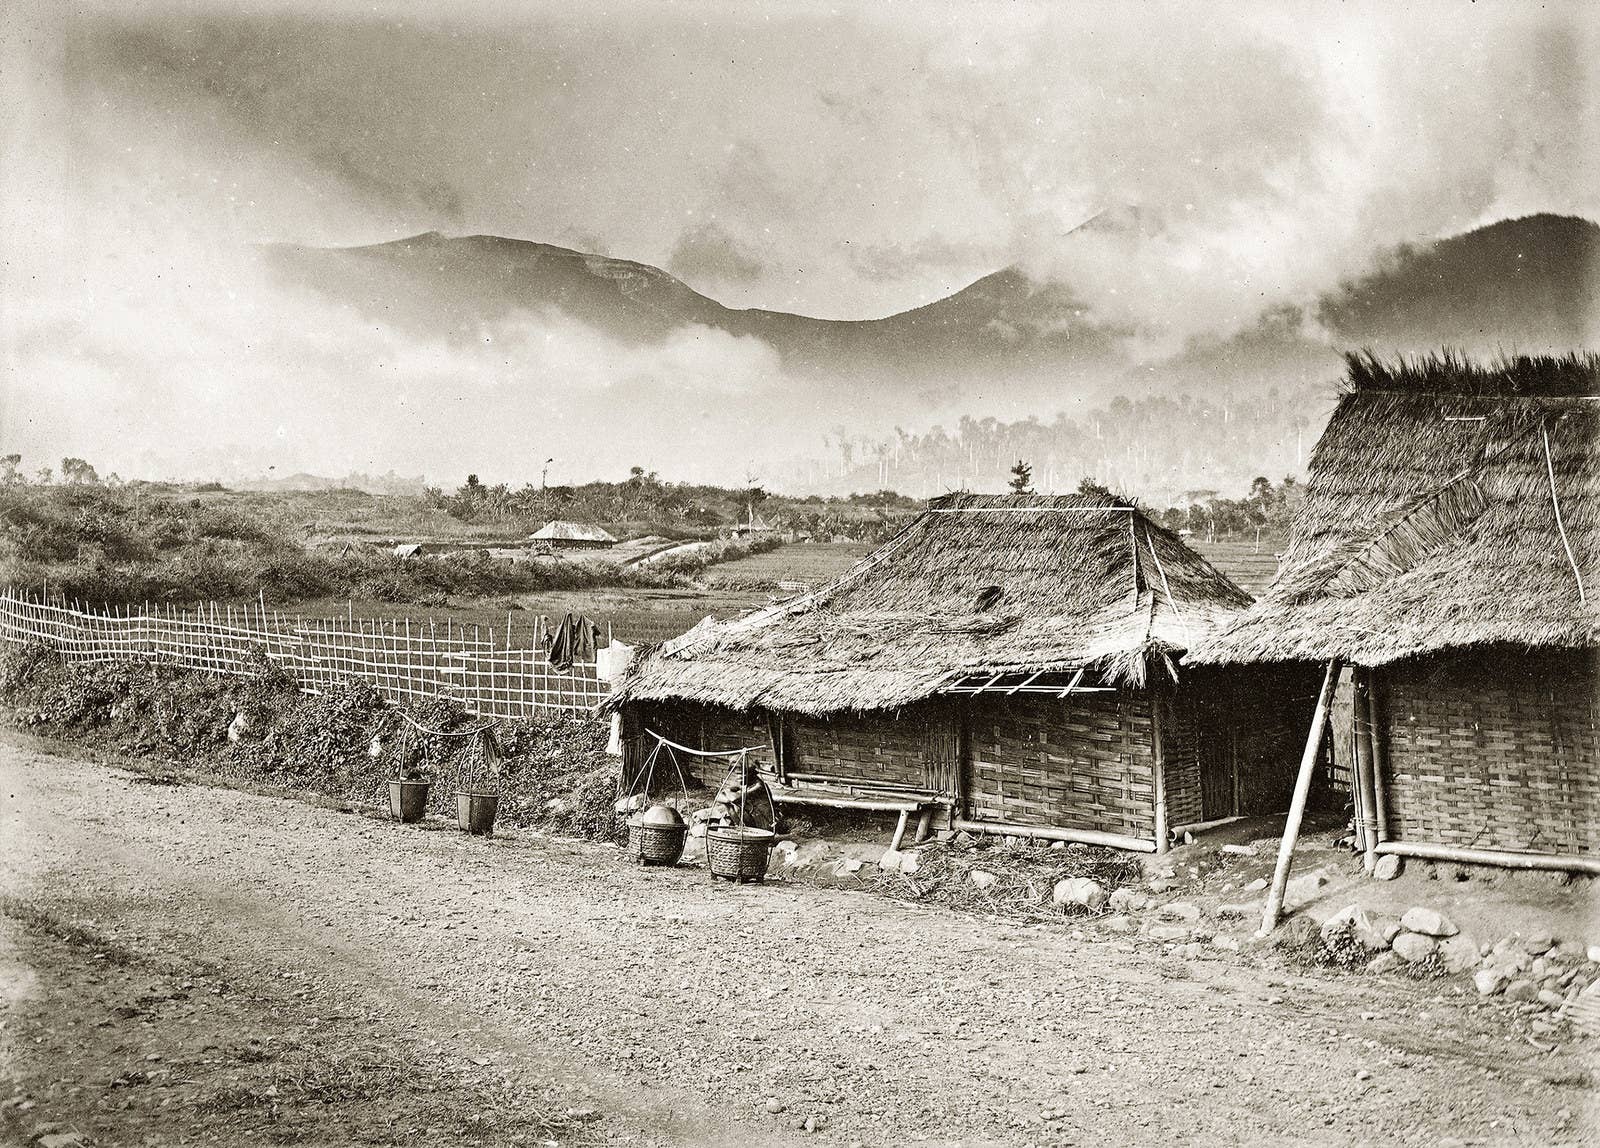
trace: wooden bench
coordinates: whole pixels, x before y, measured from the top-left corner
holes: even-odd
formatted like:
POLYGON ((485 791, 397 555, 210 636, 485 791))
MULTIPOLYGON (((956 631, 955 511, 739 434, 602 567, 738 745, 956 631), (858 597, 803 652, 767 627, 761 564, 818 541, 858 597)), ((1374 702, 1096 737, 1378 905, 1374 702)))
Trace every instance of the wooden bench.
POLYGON ((843 782, 832 786, 813 784, 793 784, 778 781, 775 777, 764 776, 773 805, 785 804, 891 812, 898 812, 898 820, 890 844, 890 849, 897 850, 902 846, 910 814, 918 813, 917 841, 923 839, 930 828, 934 811, 948 801, 931 795, 907 794, 904 790, 872 792, 873 787, 843 782))

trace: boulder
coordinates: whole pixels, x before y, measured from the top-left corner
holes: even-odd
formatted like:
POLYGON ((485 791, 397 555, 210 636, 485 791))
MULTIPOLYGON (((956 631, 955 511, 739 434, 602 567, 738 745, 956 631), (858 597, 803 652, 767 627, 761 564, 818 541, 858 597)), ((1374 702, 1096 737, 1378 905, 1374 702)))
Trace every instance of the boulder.
POLYGON ((1379 954, 1371 959, 1366 966, 1366 971, 1371 974, 1380 975, 1389 973, 1394 971, 1402 965, 1402 958, 1392 951, 1388 951, 1379 954))
POLYGON ((969 879, 974 886, 981 890, 988 890, 997 884, 999 879, 996 874, 983 870, 975 869, 969 872, 969 879))
POLYGON ((1403 871, 1403 858, 1397 855, 1386 854, 1378 857, 1372 874, 1377 880, 1390 881, 1399 877, 1403 871))
POLYGON ((1202 917, 1202 911, 1197 905, 1187 902, 1170 902, 1159 907, 1158 912, 1164 918, 1188 922, 1196 922, 1202 917))
POLYGON ((1373 922, 1359 906, 1352 904, 1327 919, 1322 925, 1320 931, 1324 944, 1331 944, 1340 933, 1347 933, 1371 952, 1380 952, 1389 948, 1391 937, 1385 937, 1382 928, 1373 922))
POLYGON ((1116 915, 1108 918, 1101 922, 1101 926, 1107 931, 1115 933, 1130 933, 1137 930, 1137 922, 1132 918, 1125 915, 1116 915))
POLYGON ((1106 904, 1109 895, 1103 886, 1089 878, 1078 877, 1064 879, 1056 882, 1052 894, 1052 901, 1059 906, 1078 905, 1092 912, 1096 912, 1106 904))
POLYGON ((1448 972, 1454 974, 1466 972, 1477 967, 1479 960, 1478 947, 1471 937, 1465 934, 1458 934, 1440 940, 1437 949, 1442 962, 1448 972))
POLYGON ((1505 995, 1507 999, 1519 1002, 1532 1002, 1538 999, 1539 988, 1533 982, 1525 979, 1519 979, 1508 985, 1505 990, 1505 995))
POLYGON ((1119 888, 1110 893, 1107 904, 1115 912, 1130 912, 1142 910, 1148 906, 1150 898, 1142 892, 1131 888, 1119 888))
POLYGON ((1438 938, 1453 936, 1459 932, 1457 926, 1441 913, 1431 908, 1416 906, 1407 910, 1401 917, 1401 927, 1410 932, 1438 938))
POLYGON ((878 867, 885 872, 899 872, 904 855, 902 851, 891 849, 886 849, 877 861, 878 867))
POLYGON ((1482 969, 1474 974, 1473 979, 1474 985, 1479 995, 1484 997, 1493 996, 1504 987, 1505 977, 1495 969, 1482 969))
POLYGON ((1408 963, 1416 963, 1424 960, 1436 951, 1438 942, 1433 936, 1412 932, 1400 932, 1395 938, 1392 944, 1393 952, 1408 963))

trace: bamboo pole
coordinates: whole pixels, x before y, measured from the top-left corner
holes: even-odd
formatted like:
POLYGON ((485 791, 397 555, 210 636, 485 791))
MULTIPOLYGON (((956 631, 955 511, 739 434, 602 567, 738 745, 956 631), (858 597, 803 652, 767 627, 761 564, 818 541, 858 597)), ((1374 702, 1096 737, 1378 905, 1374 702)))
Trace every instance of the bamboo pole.
POLYGON ((1391 841, 1379 844, 1376 851, 1381 855, 1389 854, 1413 858, 1495 866, 1509 869, 1563 871, 1600 876, 1600 857, 1552 854, 1522 853, 1512 851, 1461 847, 1438 844, 1391 841))
POLYGON ((1353 667, 1353 695, 1352 717, 1355 728, 1356 762, 1362 775, 1363 817, 1361 839, 1363 850, 1363 868, 1370 875, 1376 866, 1377 824, 1376 785, 1369 711, 1369 696, 1367 672, 1362 667, 1353 667))
POLYGON ((1281 915, 1288 877, 1318 755, 1320 751, 1330 703, 1339 674, 1339 660, 1335 658, 1329 661, 1313 715, 1279 849, 1273 880, 1265 906, 1259 936, 1266 936, 1275 928, 1281 915))
POLYGON ((1104 846, 1147 853, 1156 851, 1154 842, 1148 839, 1100 831, 1023 825, 958 818, 952 818, 951 828, 960 831, 1029 837, 1104 846))
POLYGON ((1381 711, 1377 698, 1377 678, 1369 669, 1367 684, 1367 714, 1372 747, 1372 757, 1373 789, 1377 846, 1389 840, 1386 783, 1384 771, 1387 760, 1387 743, 1379 720, 1381 711))
POLYGON ((1163 743, 1163 729, 1161 717, 1163 702, 1162 695, 1152 690, 1148 695, 1151 701, 1151 719, 1153 756, 1152 765, 1154 822, 1154 853, 1165 854, 1169 850, 1167 797, 1165 775, 1165 757, 1163 743))

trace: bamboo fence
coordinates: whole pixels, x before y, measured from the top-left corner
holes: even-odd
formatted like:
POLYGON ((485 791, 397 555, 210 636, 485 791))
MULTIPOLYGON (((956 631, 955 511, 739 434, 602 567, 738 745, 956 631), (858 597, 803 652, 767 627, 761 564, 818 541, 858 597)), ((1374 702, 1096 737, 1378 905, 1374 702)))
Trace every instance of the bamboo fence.
POLYGON ((48 645, 69 659, 84 662, 112 662, 140 658, 162 665, 244 677, 255 672, 253 655, 265 655, 295 678, 304 692, 316 694, 349 680, 366 681, 397 704, 448 696, 479 716, 508 718, 590 713, 608 692, 594 662, 576 663, 565 674, 552 668, 546 651, 547 623, 543 616, 524 626, 520 645, 509 617, 504 629, 428 619, 304 619, 282 615, 263 606, 239 607, 209 604, 188 610, 154 606, 95 612, 39 600, 0 589, 0 640, 48 645))

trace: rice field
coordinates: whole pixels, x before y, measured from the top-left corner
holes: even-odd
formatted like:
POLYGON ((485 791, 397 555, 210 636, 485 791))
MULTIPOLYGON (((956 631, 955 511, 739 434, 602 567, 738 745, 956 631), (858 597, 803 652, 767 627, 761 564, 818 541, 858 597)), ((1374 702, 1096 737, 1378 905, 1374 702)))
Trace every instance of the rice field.
POLYGON ((1209 541, 1197 537, 1188 539, 1189 545, 1246 591, 1259 597, 1277 574, 1277 554, 1287 546, 1286 539, 1263 536, 1259 544, 1252 538, 1209 541))

